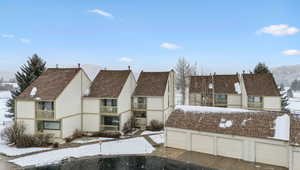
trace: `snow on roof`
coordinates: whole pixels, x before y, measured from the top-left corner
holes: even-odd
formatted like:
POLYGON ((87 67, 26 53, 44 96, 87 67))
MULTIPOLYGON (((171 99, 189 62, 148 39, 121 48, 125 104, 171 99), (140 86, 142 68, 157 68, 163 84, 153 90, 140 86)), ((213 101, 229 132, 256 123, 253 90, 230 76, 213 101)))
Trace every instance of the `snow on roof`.
POLYGON ((30 96, 33 97, 36 95, 37 91, 37 87, 33 87, 30 93, 30 96))
POLYGON ((273 138, 283 140, 287 140, 288 142, 290 135, 290 116, 286 114, 285 114, 281 116, 279 116, 275 119, 277 120, 274 120, 275 125, 274 130, 275 128, 275 134, 273 138))
POLYGON ((241 94, 241 92, 240 83, 236 82, 234 85, 235 89, 235 92, 239 94, 241 94))
POLYGON ((185 112, 203 113, 251 113, 251 112, 255 113, 257 111, 244 109, 232 108, 225 108, 217 107, 199 106, 190 106, 182 105, 178 105, 174 108, 177 110, 183 110, 185 112))

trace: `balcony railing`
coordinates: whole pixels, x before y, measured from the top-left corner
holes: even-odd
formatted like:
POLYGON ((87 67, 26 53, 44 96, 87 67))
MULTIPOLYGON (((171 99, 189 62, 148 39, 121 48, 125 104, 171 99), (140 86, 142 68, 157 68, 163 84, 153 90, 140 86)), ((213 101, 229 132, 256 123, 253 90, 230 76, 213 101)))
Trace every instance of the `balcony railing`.
POLYGON ((119 126, 111 125, 105 125, 101 124, 100 126, 100 130, 107 131, 119 131, 119 126))
POLYGON ((222 100, 224 99, 220 100, 222 99, 215 99, 215 104, 218 105, 227 105, 227 100, 222 100))
POLYGON ((136 109, 146 109, 147 108, 147 104, 145 103, 133 103, 133 108, 136 109))
POLYGON ((117 109, 118 111, 117 106, 100 106, 100 109, 101 113, 117 113, 117 109))
POLYGON ((49 120, 54 120, 54 111, 52 110, 36 110, 36 119, 49 120))
POLYGON ((251 108, 263 108, 263 103, 255 102, 248 102, 248 107, 251 108))

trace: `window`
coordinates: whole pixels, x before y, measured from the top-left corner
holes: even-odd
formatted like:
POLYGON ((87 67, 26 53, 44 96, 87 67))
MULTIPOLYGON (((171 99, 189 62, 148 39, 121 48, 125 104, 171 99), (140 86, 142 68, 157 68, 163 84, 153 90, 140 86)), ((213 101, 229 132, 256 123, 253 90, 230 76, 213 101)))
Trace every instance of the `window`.
POLYGON ((227 95, 225 94, 215 94, 215 103, 218 104, 227 104, 227 95))
POLYGON ((104 99, 102 100, 103 106, 117 106, 117 99, 104 99))
POLYGON ((38 102, 38 109, 41 110, 46 110, 50 111, 54 110, 54 102, 44 101, 40 101, 42 102, 38 102))
POLYGON ((104 130, 111 130, 118 131, 119 129, 119 117, 117 116, 101 116, 101 129, 104 130))
POLYGON ((144 97, 138 97, 138 103, 141 104, 145 104, 146 102, 146 98, 144 97))
POLYGON ((263 98, 260 96, 248 96, 248 107, 257 108, 262 108, 263 104, 263 98))
POLYGON ((48 130, 60 130, 60 122, 54 121, 43 121, 43 129, 48 130))

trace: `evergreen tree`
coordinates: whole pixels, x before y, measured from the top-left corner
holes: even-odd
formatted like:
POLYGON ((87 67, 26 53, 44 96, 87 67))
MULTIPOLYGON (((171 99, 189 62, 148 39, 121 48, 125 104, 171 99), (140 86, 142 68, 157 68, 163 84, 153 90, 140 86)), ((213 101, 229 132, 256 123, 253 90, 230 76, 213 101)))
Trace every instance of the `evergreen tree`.
POLYGON ((287 92, 289 91, 285 91, 284 87, 284 85, 282 89, 282 87, 279 88, 281 96, 281 110, 284 111, 288 111, 290 110, 286 107, 290 104, 288 104, 289 97, 287 92))
POLYGON ((253 74, 260 74, 271 73, 271 72, 266 64, 264 63, 259 62, 255 67, 253 72, 255 73, 253 74))
POLYGON ((33 56, 28 59, 26 64, 25 64, 20 67, 20 71, 18 71, 15 75, 18 87, 16 90, 13 90, 11 91, 12 97, 8 100, 7 105, 9 109, 9 112, 14 114, 15 110, 15 98, 19 95, 36 79, 46 70, 46 66, 45 68, 46 63, 43 59, 36 54, 33 55, 33 56))

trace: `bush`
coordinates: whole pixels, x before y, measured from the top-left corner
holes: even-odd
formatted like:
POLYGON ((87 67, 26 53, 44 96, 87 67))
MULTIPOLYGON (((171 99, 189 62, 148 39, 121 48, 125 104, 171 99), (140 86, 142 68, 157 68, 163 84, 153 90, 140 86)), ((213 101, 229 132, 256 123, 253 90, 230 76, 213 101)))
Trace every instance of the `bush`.
POLYGON ((120 132, 103 131, 98 131, 100 132, 96 132, 92 133, 91 137, 100 137, 115 138, 120 138, 121 134, 120 132))
POLYGON ((24 136, 24 133, 26 129, 24 124, 21 122, 17 122, 19 123, 14 123, 10 126, 5 128, 1 134, 2 139, 3 139, 9 144, 15 144, 17 143, 17 139, 18 139, 22 136, 24 136))
POLYGON ((157 120, 151 120, 150 125, 148 128, 148 130, 155 131, 159 131, 163 130, 164 126, 163 123, 157 120))
POLYGON ((53 143, 52 147, 54 148, 58 148, 59 147, 59 143, 58 142, 54 142, 56 143, 53 143))
POLYGON ((77 129, 73 132, 72 136, 72 140, 83 137, 84 135, 85 134, 81 131, 77 129))
POLYGON ((47 134, 43 134, 31 135, 25 134, 25 131, 26 129, 23 123, 21 122, 20 122, 12 124, 10 127, 5 128, 1 134, 1 136, 7 143, 12 144, 19 148, 30 147, 36 147, 45 146, 49 146, 52 136, 53 135, 47 134))

